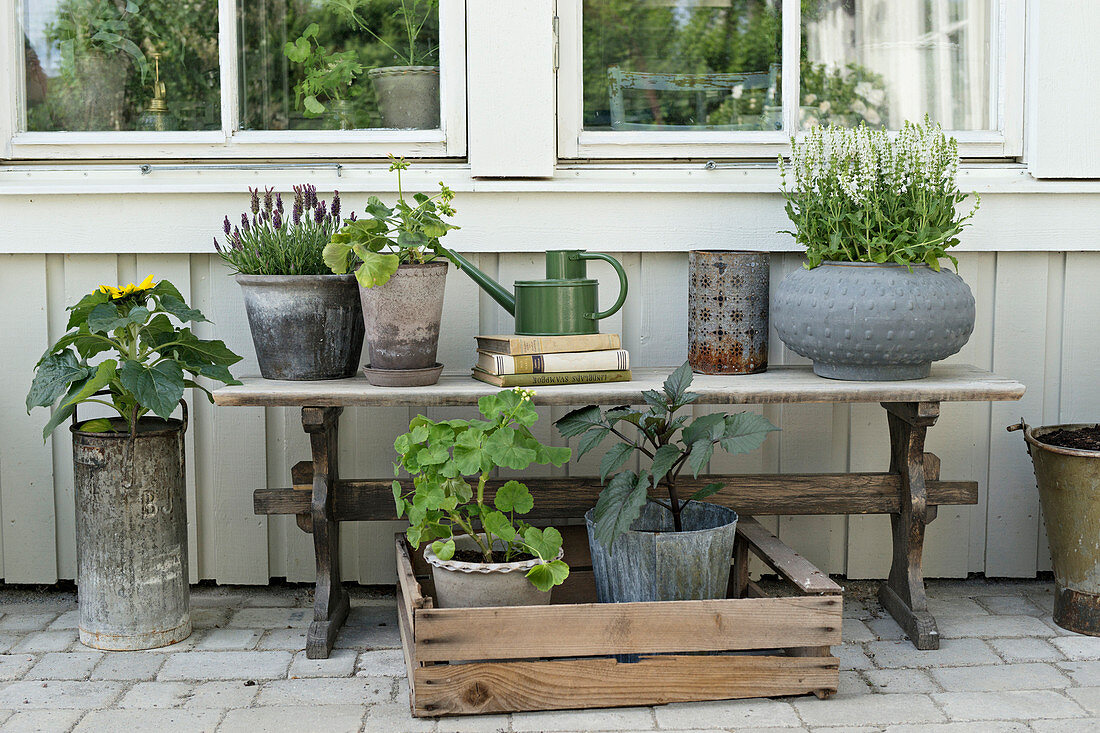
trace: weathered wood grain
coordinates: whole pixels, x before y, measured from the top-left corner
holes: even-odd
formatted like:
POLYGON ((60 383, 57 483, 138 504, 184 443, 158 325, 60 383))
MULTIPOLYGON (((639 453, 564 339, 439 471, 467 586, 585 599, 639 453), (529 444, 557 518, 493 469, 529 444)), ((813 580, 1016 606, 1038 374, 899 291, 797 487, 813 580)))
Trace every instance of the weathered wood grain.
POLYGON ((793 551, 751 517, 742 517, 738 523, 737 533, 744 538, 761 559, 784 578, 793 583, 804 593, 813 594, 841 594, 843 589, 808 561, 793 551))
MULTIPOLYGON (((968 365, 936 364, 927 379, 890 382, 847 382, 816 377, 808 366, 777 366, 762 374, 731 376, 695 375, 691 390, 701 395, 698 404, 776 404, 834 402, 915 402, 1017 400, 1025 393, 1023 384, 968 365)), ((371 386, 362 377, 316 382, 288 382, 245 377, 241 386, 227 386, 214 391, 216 403, 227 406, 451 406, 476 404, 478 397, 498 391, 495 387, 478 382, 467 375, 447 374, 434 386, 398 389, 371 386)), ((672 367, 643 368, 634 369, 632 382, 554 386, 537 389, 534 401, 537 405, 643 404, 642 390, 659 389, 672 367)))

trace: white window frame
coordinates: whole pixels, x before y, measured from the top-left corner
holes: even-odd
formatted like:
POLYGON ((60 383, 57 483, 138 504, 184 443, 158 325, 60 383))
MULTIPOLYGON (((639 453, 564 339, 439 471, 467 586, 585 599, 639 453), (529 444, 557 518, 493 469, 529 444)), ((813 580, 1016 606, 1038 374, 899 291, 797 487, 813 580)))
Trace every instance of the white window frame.
POLYGON ((466 0, 443 0, 439 3, 441 124, 440 130, 318 130, 256 131, 239 129, 237 25, 235 21, 235 0, 219 0, 219 46, 222 130, 218 131, 174 132, 30 132, 22 131, 25 104, 24 57, 21 23, 21 0, 0 0, 0 159, 73 160, 268 159, 377 159, 392 154, 410 157, 459 158, 466 157, 466 0))
MULTIPOLYGON (((777 155, 789 154, 790 131, 794 129, 798 113, 799 55, 801 31, 800 0, 782 0, 782 64, 784 71, 781 91, 784 131, 715 131, 583 130, 582 0, 558 0, 556 15, 559 38, 559 52, 557 84, 558 110, 558 154, 560 160, 611 159, 625 160, 646 159, 774 159, 777 155)), ((1023 155, 1025 12, 1025 0, 996 0, 996 9, 991 18, 994 27, 990 76, 993 81, 991 119, 997 122, 997 131, 950 131, 959 142, 960 156, 969 159, 1015 158, 1023 155)))

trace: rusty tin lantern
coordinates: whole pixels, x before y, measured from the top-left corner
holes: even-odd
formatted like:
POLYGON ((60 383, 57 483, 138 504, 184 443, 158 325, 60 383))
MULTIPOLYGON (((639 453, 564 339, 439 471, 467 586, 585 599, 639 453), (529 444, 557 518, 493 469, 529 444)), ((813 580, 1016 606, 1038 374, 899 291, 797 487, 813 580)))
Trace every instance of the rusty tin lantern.
POLYGON ((693 250, 689 254, 688 333, 689 361, 694 372, 702 374, 748 374, 767 371, 769 315, 769 254, 749 251, 693 250))

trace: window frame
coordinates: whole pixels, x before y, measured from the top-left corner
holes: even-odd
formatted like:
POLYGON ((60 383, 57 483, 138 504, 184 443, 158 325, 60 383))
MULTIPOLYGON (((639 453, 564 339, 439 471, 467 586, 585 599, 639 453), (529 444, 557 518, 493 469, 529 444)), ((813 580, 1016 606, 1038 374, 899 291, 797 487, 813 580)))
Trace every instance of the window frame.
POLYGON ((443 0, 439 3, 441 128, 434 130, 239 130, 237 0, 219 0, 219 53, 222 127, 220 131, 166 132, 133 131, 73 132, 21 132, 25 102, 25 64, 21 29, 23 0, 0 0, 0 49, 11 49, 0 53, 0 159, 23 160, 145 160, 216 159, 384 159, 388 153, 408 157, 463 158, 467 155, 466 90, 466 0, 443 0))
MULTIPOLYGON (((721 160, 770 159, 790 153, 789 138, 797 120, 799 54, 801 34, 800 0, 782 0, 782 43, 781 62, 784 70, 793 68, 796 73, 784 73, 781 91, 784 131, 737 131, 699 130, 655 131, 643 130, 609 131, 583 130, 583 108, 582 0, 558 0, 556 11, 559 47, 557 74, 558 122, 558 158, 563 161, 592 160, 647 160, 664 159, 721 160)), ((993 87, 991 119, 996 121, 996 131, 949 131, 959 142, 960 157, 968 159, 1019 158, 1023 153, 1025 16, 1025 0, 994 0, 991 65, 990 72, 993 87)))

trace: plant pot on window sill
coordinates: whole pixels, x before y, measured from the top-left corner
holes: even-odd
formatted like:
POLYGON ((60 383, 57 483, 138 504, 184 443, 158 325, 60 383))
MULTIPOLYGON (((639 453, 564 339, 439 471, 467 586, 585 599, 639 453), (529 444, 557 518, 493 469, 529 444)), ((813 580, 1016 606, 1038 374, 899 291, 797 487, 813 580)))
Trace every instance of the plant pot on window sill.
POLYGON ((440 124, 439 68, 432 66, 395 66, 370 69, 368 76, 373 82, 384 127, 399 129, 438 129, 440 124))

